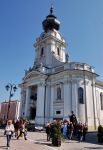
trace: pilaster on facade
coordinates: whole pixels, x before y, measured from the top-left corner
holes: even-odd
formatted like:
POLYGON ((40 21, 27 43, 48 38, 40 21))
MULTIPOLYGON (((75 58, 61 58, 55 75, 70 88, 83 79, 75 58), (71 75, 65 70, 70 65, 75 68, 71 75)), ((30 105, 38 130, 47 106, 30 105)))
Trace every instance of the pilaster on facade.
POLYGON ((78 112, 78 108, 77 110, 78 106, 78 94, 77 81, 76 81, 72 83, 72 109, 75 113, 77 117, 78 112))
POLYGON ((52 121, 54 114, 53 116, 54 112, 53 110, 54 110, 53 106, 54 96, 54 89, 55 91, 54 86, 53 84, 51 87, 51 98, 50 111, 50 118, 52 121))
POLYGON ((71 110, 71 93, 70 84, 67 83, 67 81, 64 85, 64 118, 68 120, 69 118, 69 114, 71 110))
POLYGON ((50 83, 47 83, 46 86, 46 93, 45 106, 45 122, 48 122, 50 119, 49 120, 50 116, 50 111, 51 107, 50 109, 51 105, 51 88, 50 83))

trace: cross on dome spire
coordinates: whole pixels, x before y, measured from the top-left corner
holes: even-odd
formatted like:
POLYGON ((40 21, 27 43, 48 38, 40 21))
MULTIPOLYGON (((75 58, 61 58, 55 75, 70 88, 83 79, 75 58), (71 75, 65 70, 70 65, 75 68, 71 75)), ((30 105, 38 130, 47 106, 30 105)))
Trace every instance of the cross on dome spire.
POLYGON ((53 13, 53 8, 54 10, 53 5, 51 5, 50 12, 51 16, 53 13))

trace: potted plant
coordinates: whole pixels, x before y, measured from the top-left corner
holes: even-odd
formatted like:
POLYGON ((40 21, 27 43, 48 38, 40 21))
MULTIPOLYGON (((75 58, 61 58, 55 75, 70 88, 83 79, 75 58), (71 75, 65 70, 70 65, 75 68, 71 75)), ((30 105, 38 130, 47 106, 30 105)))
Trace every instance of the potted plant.
POLYGON ((52 144, 55 146, 61 146, 61 134, 62 136, 61 131, 61 127, 60 122, 56 121, 58 122, 54 122, 52 126, 52 144))
POLYGON ((100 124, 98 127, 98 134, 97 132, 98 141, 99 143, 103 143, 103 128, 100 124))

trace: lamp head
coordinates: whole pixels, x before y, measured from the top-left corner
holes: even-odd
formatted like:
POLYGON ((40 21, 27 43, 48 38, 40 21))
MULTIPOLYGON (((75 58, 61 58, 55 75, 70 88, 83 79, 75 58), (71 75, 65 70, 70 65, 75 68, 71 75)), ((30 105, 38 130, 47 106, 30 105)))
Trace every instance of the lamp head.
POLYGON ((15 85, 13 88, 14 92, 18 89, 17 88, 15 85))
POLYGON ((6 85, 5 87, 7 91, 8 91, 10 87, 8 86, 10 85, 6 85))

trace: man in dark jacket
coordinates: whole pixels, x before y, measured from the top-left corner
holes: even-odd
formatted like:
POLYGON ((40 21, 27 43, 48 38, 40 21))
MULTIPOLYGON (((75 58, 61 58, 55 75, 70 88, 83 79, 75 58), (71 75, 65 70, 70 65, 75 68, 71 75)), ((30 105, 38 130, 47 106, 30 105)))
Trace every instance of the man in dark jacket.
POLYGON ((70 120, 71 123, 72 121, 73 125, 75 124, 76 126, 77 122, 77 119, 73 111, 71 111, 70 120))

